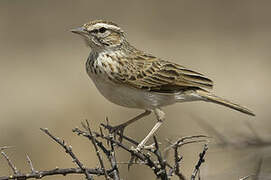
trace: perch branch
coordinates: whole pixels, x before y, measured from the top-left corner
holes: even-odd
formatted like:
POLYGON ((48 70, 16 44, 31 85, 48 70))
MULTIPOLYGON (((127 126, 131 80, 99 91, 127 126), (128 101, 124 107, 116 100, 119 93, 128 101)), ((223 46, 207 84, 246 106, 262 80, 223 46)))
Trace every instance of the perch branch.
POLYGON ((79 168, 83 171, 86 177, 86 179, 90 180, 94 179, 93 178, 88 172, 81 162, 80 161, 75 155, 72 150, 72 147, 71 146, 67 146, 67 145, 64 140, 62 141, 60 141, 60 139, 51 134, 48 130, 49 129, 41 128, 40 129, 51 138, 62 147, 66 150, 64 151, 71 156, 73 162, 75 162, 79 168))
POLYGON ((34 168, 33 164, 29 156, 27 155, 26 154, 28 164, 29 164, 31 171, 31 173, 35 173, 36 172, 34 168))
POLYGON ((7 154, 3 151, 1 151, 1 153, 6 160, 8 164, 12 170, 14 174, 14 175, 18 175, 19 173, 18 169, 16 167, 9 158, 7 154))
MULTIPOLYGON (((50 133, 48 129, 41 128, 41 130, 64 149, 67 154, 71 157, 73 162, 79 167, 75 168, 66 168, 62 169, 58 168, 46 171, 39 171, 35 170, 32 161, 27 154, 27 162, 30 167, 31 173, 21 174, 3 151, 3 150, 8 148, 7 146, 0 148, 2 154, 15 174, 8 176, 4 176, 0 177, 0 180, 20 179, 21 180, 33 178, 39 179, 46 176, 74 174, 84 174, 87 180, 93 180, 93 175, 104 176, 106 180, 121 180, 118 165, 121 164, 128 164, 128 168, 135 164, 148 166, 159 179, 164 180, 170 180, 173 175, 177 176, 179 180, 187 180, 180 170, 180 166, 183 156, 179 154, 178 150, 184 145, 188 144, 208 141, 205 139, 201 139, 208 137, 204 135, 188 136, 180 138, 175 142, 170 144, 164 151, 167 152, 172 148, 174 151, 174 160, 172 165, 166 160, 165 155, 162 155, 160 145, 155 135, 153 137, 154 143, 148 146, 148 149, 144 149, 137 151, 132 150, 131 147, 125 144, 121 141, 116 141, 116 135, 121 137, 126 143, 127 141, 131 145, 138 145, 138 142, 129 137, 118 132, 115 134, 109 129, 113 128, 107 122, 107 125, 101 125, 99 129, 99 133, 92 130, 91 129, 88 121, 82 124, 84 131, 77 128, 73 129, 73 132, 88 139, 92 143, 99 161, 100 167, 92 169, 85 167, 72 151, 72 147, 67 145, 64 140, 62 140, 50 133), (129 153, 131 156, 130 162, 121 163, 117 161, 115 147, 117 147, 129 153), (107 170, 103 158, 104 154, 111 166, 111 169, 107 170), (104 129, 108 130, 108 132, 104 133, 104 129), (107 142, 107 146, 103 144, 107 142)), ((208 148, 206 144, 203 150, 199 155, 199 159, 196 164, 191 177, 191 180, 195 180, 196 176, 200 178, 200 167, 204 160, 206 152, 208 148)))
POLYGON ((208 149, 207 143, 206 145, 205 143, 203 150, 199 155, 199 159, 195 167, 191 177, 191 180, 195 180, 195 179, 199 172, 201 164, 205 162, 205 158, 204 160, 207 151, 208 149))
MULTIPOLYGON (((35 171, 35 173, 20 174, 8 176, 4 176, 0 177, 0 180, 11 180, 20 179, 22 180, 34 178, 36 179, 40 179, 47 176, 57 175, 61 175, 65 176, 69 174, 85 174, 85 170, 86 172, 87 170, 88 174, 97 175, 104 175, 102 170, 100 169, 91 169, 87 168, 83 171, 81 168, 64 168, 62 169, 58 168, 54 168, 56 169, 41 171, 35 171)), ((110 173, 109 171, 108 173, 110 173)))
MULTIPOLYGON (((131 156, 142 161, 146 163, 146 165, 150 167, 154 172, 157 176, 158 178, 157 172, 159 172, 159 167, 151 160, 150 156, 141 152, 136 152, 127 147, 123 144, 115 140, 115 139, 108 136, 100 136, 102 135, 96 132, 93 132, 96 136, 101 138, 109 142, 113 142, 111 143, 115 144, 124 150, 131 154, 131 156)), ((87 138, 90 138, 88 133, 79 129, 80 128, 76 128, 72 131, 87 138)))
POLYGON ((98 148, 97 145, 97 143, 94 136, 93 135, 89 125, 89 123, 86 119, 86 125, 82 123, 82 126, 88 131, 89 135, 90 136, 88 136, 91 141, 93 145, 97 156, 102 170, 104 173, 105 179, 108 180, 109 180, 109 178, 104 165, 103 161, 98 148))
MULTIPOLYGON (((119 171, 116 158, 115 155, 115 147, 114 149, 115 144, 111 141, 110 142, 111 149, 110 153, 109 158, 111 166, 113 170, 113 174, 114 180, 120 180, 119 171)), ((113 135, 110 135, 111 138, 113 138, 113 135)))

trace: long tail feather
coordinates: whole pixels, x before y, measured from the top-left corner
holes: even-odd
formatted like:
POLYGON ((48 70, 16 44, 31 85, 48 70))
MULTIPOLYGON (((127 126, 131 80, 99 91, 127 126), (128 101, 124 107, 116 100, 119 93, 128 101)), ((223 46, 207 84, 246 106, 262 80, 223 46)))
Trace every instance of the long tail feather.
POLYGON ((208 92, 202 90, 198 90, 196 91, 198 95, 199 95, 207 101, 213 102, 218 104, 223 105, 227 107, 231 108, 243 113, 253 116, 255 116, 255 114, 250 110, 237 104, 231 102, 223 98, 217 96, 208 92))

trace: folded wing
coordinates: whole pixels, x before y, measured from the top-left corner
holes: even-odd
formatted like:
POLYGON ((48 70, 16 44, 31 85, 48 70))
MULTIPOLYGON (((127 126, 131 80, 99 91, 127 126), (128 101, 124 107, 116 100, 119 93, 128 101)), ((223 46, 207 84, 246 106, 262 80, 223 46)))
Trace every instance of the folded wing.
POLYGON ((148 91, 152 91, 164 93, 170 93, 177 92, 181 90, 187 90, 195 88, 202 89, 212 89, 213 85, 212 81, 204 76, 204 75, 186 68, 180 65, 159 59, 149 55, 139 55, 131 59, 126 59, 122 65, 124 71, 120 71, 114 74, 115 80, 119 83, 125 84, 132 87, 140 89, 144 89, 148 91))

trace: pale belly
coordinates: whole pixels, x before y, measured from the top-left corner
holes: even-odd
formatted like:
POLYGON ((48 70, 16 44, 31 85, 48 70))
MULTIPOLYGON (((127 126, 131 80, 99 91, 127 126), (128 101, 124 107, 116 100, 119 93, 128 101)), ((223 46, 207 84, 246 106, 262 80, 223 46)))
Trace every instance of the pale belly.
POLYGON ((182 95, 182 93, 170 94, 151 92, 146 91, 142 90, 113 83, 113 82, 108 80, 107 78, 100 75, 93 75, 91 76, 90 76, 97 88, 104 97, 111 102, 118 105, 131 108, 145 109, 150 110, 154 109, 158 107, 161 107, 173 104, 177 102, 191 101, 192 100, 185 95, 182 95))

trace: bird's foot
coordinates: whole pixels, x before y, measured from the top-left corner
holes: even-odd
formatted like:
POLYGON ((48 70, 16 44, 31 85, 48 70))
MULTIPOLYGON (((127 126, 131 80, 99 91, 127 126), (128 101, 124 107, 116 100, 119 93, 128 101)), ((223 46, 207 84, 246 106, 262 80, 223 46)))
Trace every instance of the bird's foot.
MULTIPOLYGON (((139 153, 144 149, 145 149, 145 146, 141 144, 140 143, 137 147, 133 147, 133 146, 130 148, 132 152, 133 151, 135 153, 139 153)), ((147 150, 148 148, 149 147, 146 148, 147 150)))
POLYGON ((113 132, 115 139, 118 134, 119 138, 119 142, 122 142, 123 138, 124 130, 126 126, 122 125, 120 125, 112 127, 110 134, 111 132, 112 134, 113 132))
POLYGON ((130 149, 131 151, 131 157, 128 164, 128 171, 132 165, 136 163, 137 163, 138 157, 137 158, 136 154, 139 154, 141 150, 141 148, 140 147, 136 147, 136 148, 132 146, 130 149))
POLYGON ((120 143, 121 141, 122 143, 123 137, 124 130, 126 126, 122 124, 121 125, 113 126, 102 124, 102 126, 109 130, 110 135, 111 134, 113 134, 114 138, 116 139, 117 135, 120 137, 118 139, 120 143))

